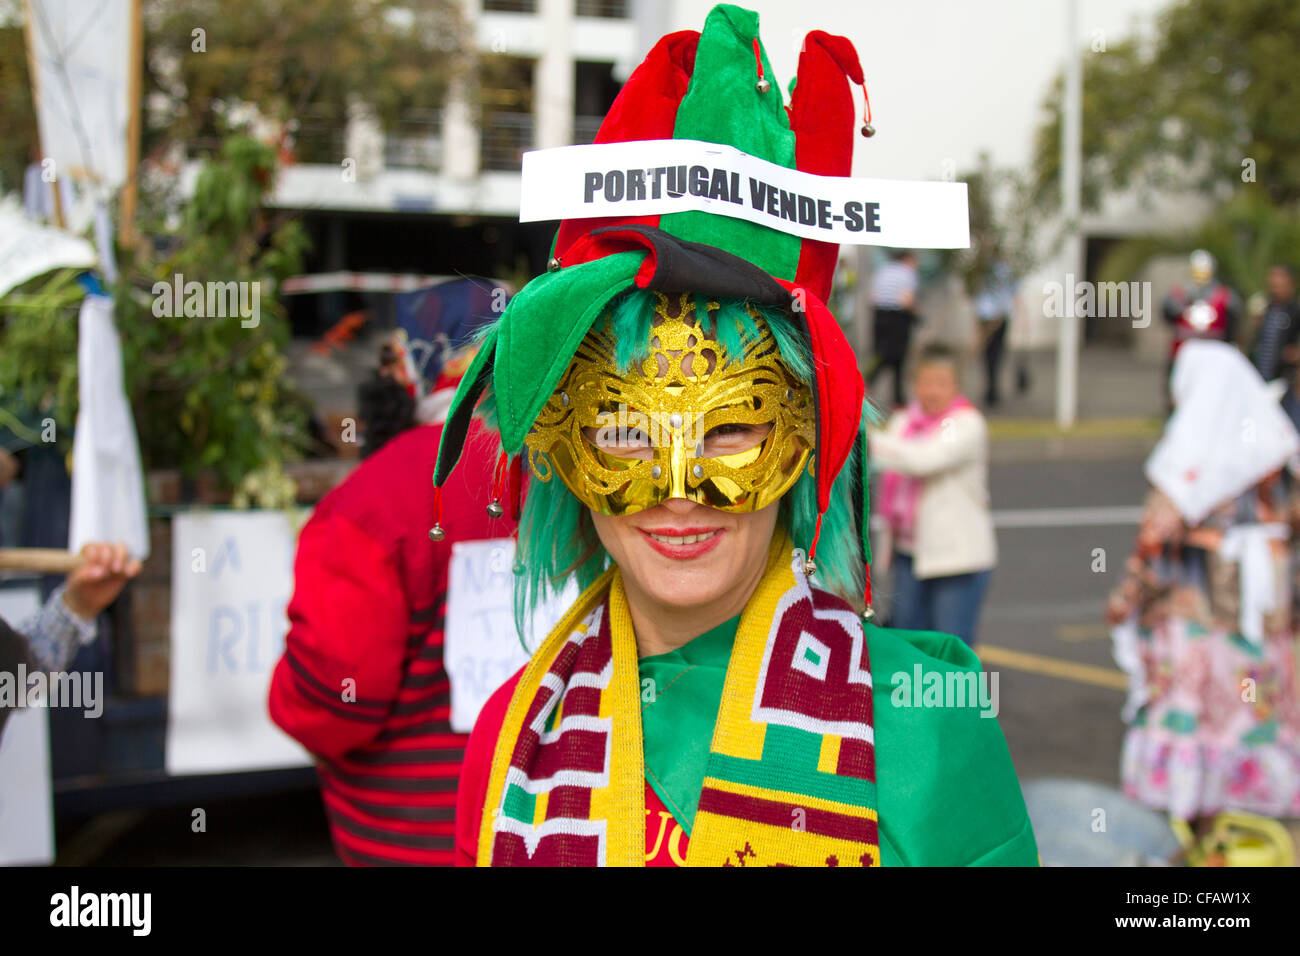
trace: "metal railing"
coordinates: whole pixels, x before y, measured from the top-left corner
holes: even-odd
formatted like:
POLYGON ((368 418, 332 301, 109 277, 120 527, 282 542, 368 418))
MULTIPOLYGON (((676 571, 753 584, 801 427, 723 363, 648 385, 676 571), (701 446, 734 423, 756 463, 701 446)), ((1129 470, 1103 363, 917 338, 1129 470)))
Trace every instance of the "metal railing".
POLYGON ((614 19, 627 19, 629 15, 629 5, 628 0, 576 0, 576 15, 580 17, 592 17, 614 19))
POLYGON ((531 114, 521 113, 495 112, 484 115, 481 131, 481 169, 496 171, 520 171, 522 152, 533 148, 534 136, 534 119, 531 114))
POLYGON ((441 110, 411 111, 402 114, 395 126, 385 137, 385 168, 422 169, 432 171, 440 170, 443 162, 443 118, 441 110))
POLYGON ((535 13, 537 9, 537 0, 483 0, 483 11, 493 12, 535 13))

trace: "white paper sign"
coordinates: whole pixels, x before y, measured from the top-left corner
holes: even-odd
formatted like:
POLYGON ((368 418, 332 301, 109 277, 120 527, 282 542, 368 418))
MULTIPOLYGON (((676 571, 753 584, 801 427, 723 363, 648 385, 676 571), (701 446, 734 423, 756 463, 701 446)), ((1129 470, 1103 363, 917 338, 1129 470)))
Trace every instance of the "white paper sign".
MULTIPOLYGON (((48 708, 32 707, 12 712, 0 733, 0 865, 46 865, 53 862, 55 854, 52 802, 48 708)), ((0 616, 15 628, 41 607, 37 587, 0 590, 0 616)))
POLYGON ((35 68, 33 82, 43 157, 54 160, 56 177, 70 176, 114 189, 126 180, 127 157, 128 91, 132 3, 128 0, 28 0, 30 59, 35 68))
POLYGON ((18 208, 11 206, 0 206, 0 295, 30 279, 59 268, 93 268, 97 261, 94 248, 88 241, 63 230, 38 224, 28 220, 18 208))
POLYGON ((804 238, 838 243, 913 248, 968 248, 969 226, 966 183, 910 181, 824 176, 788 169, 728 146, 693 140, 650 140, 562 147, 526 152, 522 162, 520 221, 651 215, 693 210, 743 219, 804 238))
MULTIPOLYGON (((514 620, 514 540, 507 538, 459 542, 453 545, 449 574, 445 640, 445 663, 451 683, 451 727, 456 732, 469 733, 488 698, 530 659, 520 642, 514 620)), ((570 586, 560 595, 543 605, 531 620, 524 639, 531 650, 536 648, 578 596, 577 584, 570 580, 570 586)))
POLYGON ((266 706, 271 676, 283 648, 288 625, 285 610, 292 591, 296 535, 284 512, 256 511, 177 515, 173 522, 170 688, 165 764, 169 774, 214 773, 310 765, 308 753, 272 723, 266 706))

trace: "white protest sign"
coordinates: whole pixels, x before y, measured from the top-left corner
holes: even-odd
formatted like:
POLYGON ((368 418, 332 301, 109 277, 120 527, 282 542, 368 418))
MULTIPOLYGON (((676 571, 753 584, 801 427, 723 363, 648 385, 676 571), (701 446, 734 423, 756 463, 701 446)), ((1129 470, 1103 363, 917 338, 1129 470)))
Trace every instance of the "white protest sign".
POLYGON ((113 189, 125 183, 127 172, 128 98, 132 0, 28 0, 30 61, 34 67, 33 84, 42 156, 54 162, 53 175, 82 179, 113 189))
MULTIPOLYGON (((31 706, 11 713, 0 734, 0 865, 44 865, 53 863, 55 852, 53 820, 48 708, 31 706)), ((15 628, 41 607, 37 587, 0 590, 0 616, 15 628)))
POLYGON ((733 147, 693 140, 651 140, 562 147, 525 152, 522 163, 520 222, 648 215, 694 210, 746 220, 797 236, 836 243, 913 248, 968 248, 969 226, 966 184, 823 176, 789 169, 745 153, 733 147))
MULTIPOLYGON (((453 545, 449 573, 444 654, 446 667, 451 683, 451 727, 456 732, 469 733, 488 698, 530 659, 517 634, 514 615, 514 540, 507 538, 459 542, 453 545)), ((578 596, 577 584, 570 579, 569 586, 558 596, 546 602, 531 619, 524 640, 534 650, 578 596)))
POLYGON ((19 209, 12 206, 0 206, 0 296, 29 279, 60 268, 88 269, 95 266, 97 259, 94 248, 88 241, 63 230, 41 225, 28 220, 19 209))
POLYGON ((165 765, 168 774, 215 773, 310 765, 308 754, 270 721, 267 702, 272 672, 282 652, 288 625, 285 610, 292 592, 296 533, 284 511, 178 514, 173 521, 170 683, 165 765))

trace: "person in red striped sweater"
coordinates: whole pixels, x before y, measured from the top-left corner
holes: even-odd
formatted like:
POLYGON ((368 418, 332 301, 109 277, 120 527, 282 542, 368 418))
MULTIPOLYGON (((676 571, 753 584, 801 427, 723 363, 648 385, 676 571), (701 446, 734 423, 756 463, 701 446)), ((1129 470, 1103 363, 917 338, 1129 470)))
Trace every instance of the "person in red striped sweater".
POLYGON ((386 442, 321 501, 300 536, 285 651, 274 672, 269 697, 270 717, 314 755, 336 852, 348 865, 452 865, 456 792, 467 736, 451 732, 450 683, 443 661, 444 621, 451 542, 511 536, 515 526, 510 514, 494 520, 484 512, 484 490, 492 486, 495 440, 471 431, 462 468, 442 489, 444 537, 437 546, 428 537, 436 518, 431 480, 443 426, 419 425, 386 442))

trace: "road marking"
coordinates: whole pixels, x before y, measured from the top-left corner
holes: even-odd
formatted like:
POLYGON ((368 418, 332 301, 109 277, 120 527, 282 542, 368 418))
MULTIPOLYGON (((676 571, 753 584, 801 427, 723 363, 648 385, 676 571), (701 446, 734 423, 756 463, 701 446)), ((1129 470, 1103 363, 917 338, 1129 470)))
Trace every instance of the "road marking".
POLYGON ((1065 642, 1074 643, 1096 640, 1110 639, 1111 633, 1109 628, 1100 623, 1080 623, 1060 625, 1057 630, 1057 638, 1065 642))
POLYGON ((993 515, 994 526, 1005 528, 1033 528, 1111 526, 1137 526, 1142 512, 1142 507, 1122 506, 1100 506, 1098 507, 1019 509, 994 510, 993 515))
POLYGON ((1041 655, 988 645, 980 643, 975 650, 982 662, 1038 674, 1122 691, 1128 689, 1128 677, 1121 671, 1041 655))

